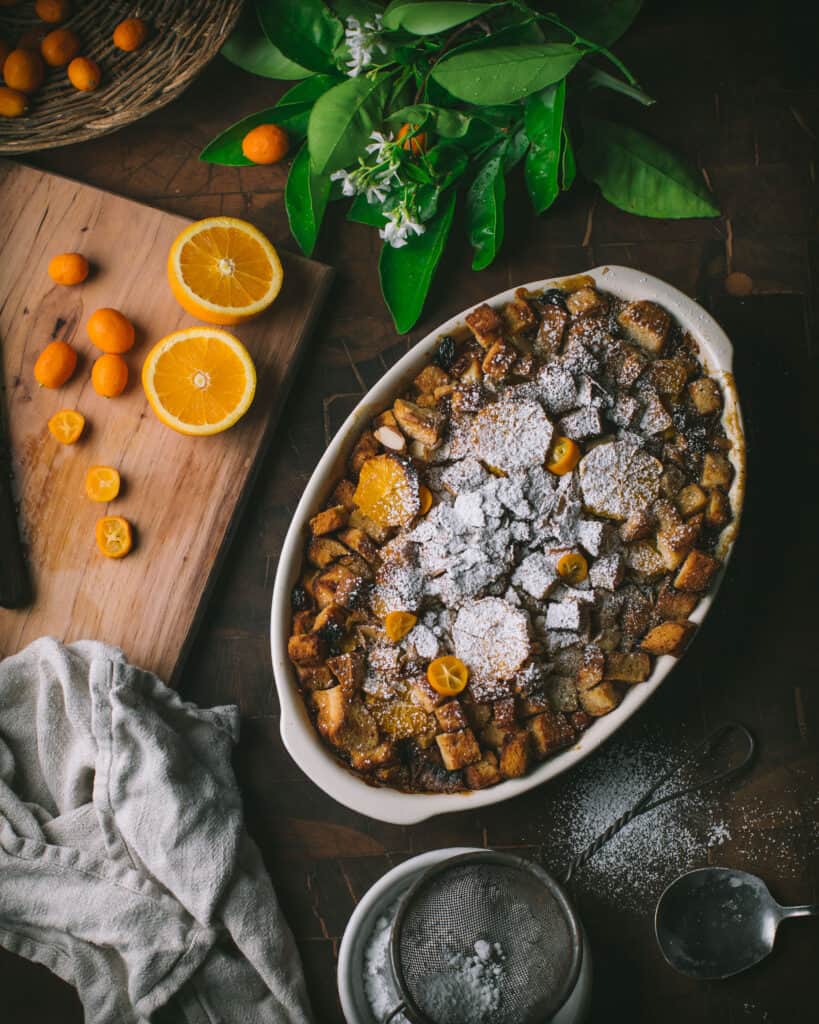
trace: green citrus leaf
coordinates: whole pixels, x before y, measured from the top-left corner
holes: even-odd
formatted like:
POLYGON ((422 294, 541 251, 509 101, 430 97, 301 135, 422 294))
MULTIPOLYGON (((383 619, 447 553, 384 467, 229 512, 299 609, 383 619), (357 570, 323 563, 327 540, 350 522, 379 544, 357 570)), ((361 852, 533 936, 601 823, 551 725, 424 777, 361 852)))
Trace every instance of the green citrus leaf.
POLYGON ((632 128, 597 119, 584 119, 584 141, 578 153, 580 167, 584 174, 598 185, 605 198, 621 209, 641 216, 675 219, 720 216, 720 211, 701 176, 684 160, 653 139, 632 128))
POLYGON ((566 124, 564 122, 560 173, 561 181, 560 183, 561 189, 565 191, 571 188, 576 176, 576 164, 574 150, 570 135, 566 124))
POLYGON ((467 214, 469 225, 469 240, 474 250, 472 270, 482 270, 493 262, 502 243, 504 234, 504 206, 506 194, 504 171, 504 157, 502 152, 489 159, 479 171, 467 193, 467 214))
POLYGON ((236 28, 221 49, 222 55, 233 64, 248 72, 269 78, 283 80, 294 80, 304 78, 309 75, 310 71, 289 60, 281 51, 268 40, 262 29, 252 4, 245 6, 236 28))
POLYGON ((426 2, 426 0, 394 0, 387 7, 383 17, 383 26, 390 31, 402 29, 415 35, 430 35, 443 32, 480 16, 490 10, 503 5, 496 3, 449 2, 426 2))
POLYGON ((550 207, 560 193, 559 171, 566 93, 565 79, 529 97, 526 103, 525 114, 526 132, 531 142, 525 165, 525 179, 534 210, 540 214, 550 207))
POLYGON ((419 236, 413 236, 404 247, 395 248, 385 243, 382 248, 379 263, 379 270, 382 292, 398 332, 403 334, 410 330, 420 317, 433 276, 439 262, 449 235, 455 210, 456 192, 452 190, 440 197, 437 214, 425 226, 425 232, 419 236))
POLYGON ((344 32, 342 21, 320 0, 257 0, 257 11, 260 22, 267 37, 286 57, 304 67, 317 72, 329 72, 337 69, 332 54, 343 38, 344 32))
POLYGON ((291 166, 285 190, 285 204, 291 232, 306 256, 310 256, 314 249, 329 197, 331 184, 328 175, 317 175, 311 168, 309 152, 307 146, 303 145, 291 166))
POLYGON ((319 98, 311 112, 308 127, 308 137, 311 157, 315 171, 321 173, 328 173, 350 165, 362 154, 371 132, 380 125, 386 80, 358 77, 348 79, 335 86, 319 98))
POLYGON ((352 222, 363 224, 380 229, 387 221, 380 203, 369 204, 365 195, 359 194, 352 202, 348 211, 346 219, 352 222))
POLYGON ((584 55, 582 51, 569 44, 545 43, 536 45, 502 46, 469 50, 445 58, 436 65, 431 74, 433 79, 459 99, 480 105, 505 104, 515 102, 564 78, 584 55))
POLYGON ((452 110, 447 109, 430 104, 421 103, 403 107, 388 116, 387 122, 392 125, 400 126, 405 123, 421 126, 425 126, 429 123, 435 133, 443 138, 459 138, 464 136, 468 130, 472 120, 471 116, 452 110))

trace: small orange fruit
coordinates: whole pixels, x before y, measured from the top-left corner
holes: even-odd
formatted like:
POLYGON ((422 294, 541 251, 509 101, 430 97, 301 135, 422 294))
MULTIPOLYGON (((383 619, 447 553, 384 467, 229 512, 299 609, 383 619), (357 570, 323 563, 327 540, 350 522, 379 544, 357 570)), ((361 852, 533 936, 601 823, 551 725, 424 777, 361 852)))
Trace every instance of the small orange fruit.
POLYGON ((385 631, 388 638, 393 642, 397 642, 405 636, 413 629, 417 622, 417 616, 409 612, 403 611, 392 611, 385 616, 384 623, 385 631))
POLYGON ((17 48, 8 55, 3 64, 3 75, 6 85, 10 88, 29 94, 35 92, 41 85, 44 79, 45 72, 43 62, 39 54, 29 49, 17 48))
POLYGON ((167 268, 169 284, 176 299, 187 312, 209 323, 227 325, 243 323, 265 311, 277 297, 283 282, 282 265, 276 250, 264 234, 252 225, 237 218, 217 216, 195 222, 182 231, 171 246, 167 268))
POLYGON ((56 256, 51 259, 48 266, 48 273, 54 282, 61 285, 70 286, 82 283, 87 278, 89 271, 89 264, 85 257, 78 253, 64 253, 56 256))
POLYGON ((420 514, 424 515, 431 509, 433 502, 433 496, 431 491, 426 485, 421 485, 419 489, 420 505, 420 514))
POLYGON ((280 126, 272 124, 264 124, 256 127, 247 133, 242 140, 242 152, 246 158, 256 164, 265 165, 276 163, 286 155, 289 149, 289 139, 287 134, 280 126))
POLYGON ((451 654, 434 659, 429 665, 427 671, 427 678, 430 684, 436 692, 443 696, 455 696, 463 691, 467 684, 469 676, 469 671, 466 665, 459 659, 451 654))
POLYGON ((95 532, 97 545, 102 554, 107 557, 117 559, 125 556, 132 550, 133 542, 131 524, 121 516, 106 516, 97 521, 95 532))
POLYGON ((34 376, 40 386, 55 389, 61 388, 73 374, 77 363, 77 353, 66 341, 58 340, 48 344, 36 360, 34 367, 34 376))
POLYGON ((116 26, 113 35, 113 42, 116 47, 125 52, 133 52, 140 48, 148 38, 148 25, 143 19, 133 17, 125 19, 116 26))
POLYGON ((135 336, 135 331, 131 322, 118 310, 111 308, 102 308, 95 311, 89 319, 86 328, 89 337, 93 344, 104 352, 120 354, 130 350, 134 346, 135 336))
POLYGON ((584 556, 578 552, 568 552, 559 559, 556 566, 557 572, 560 577, 570 583, 578 583, 585 579, 588 573, 588 564, 584 556))
POLYGON ((5 86, 0 86, 0 116, 5 117, 13 118, 21 116, 27 111, 29 103, 28 97, 23 93, 18 90, 12 89, 5 86))
POLYGON ((60 443, 68 445, 73 444, 78 440, 84 430, 85 420, 83 415, 75 410, 63 409, 54 414, 48 421, 48 428, 53 437, 60 443))
POLYGON ((75 57, 68 65, 67 75, 72 85, 80 91, 88 92, 96 90, 101 80, 101 71, 99 65, 91 59, 86 57, 75 57))
POLYGON ((400 129, 397 136, 397 142, 403 143, 403 149, 416 156, 423 154, 428 149, 428 142, 426 133, 418 131, 418 126, 405 123, 400 129))
POLYGON ((40 52, 46 64, 52 67, 58 67, 67 65, 79 54, 81 44, 78 35, 68 28, 59 28, 47 34, 43 39, 40 45, 40 52))
POLYGON ((115 468, 101 465, 97 465, 89 468, 86 475, 85 490, 89 499, 98 502, 105 503, 115 500, 119 493, 121 484, 120 474, 115 468))
POLYGON ((107 398, 117 397, 124 391, 128 381, 128 368, 127 364, 121 355, 113 353, 105 353, 94 362, 91 375, 92 385, 98 394, 107 398))
POLYGON ((35 12, 41 20, 52 24, 56 24, 66 20, 71 15, 71 5, 69 0, 36 0, 35 7, 35 12))
POLYGON ((567 474, 577 465, 581 454, 578 445, 569 438, 560 436, 554 441, 545 467, 552 473, 559 476, 567 474))

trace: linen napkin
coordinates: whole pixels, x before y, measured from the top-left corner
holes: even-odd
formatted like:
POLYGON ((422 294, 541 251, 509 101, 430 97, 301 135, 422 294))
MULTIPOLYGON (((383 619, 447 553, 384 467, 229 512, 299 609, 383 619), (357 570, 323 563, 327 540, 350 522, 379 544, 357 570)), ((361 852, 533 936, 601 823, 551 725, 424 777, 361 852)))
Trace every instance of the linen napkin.
POLYGON ((46 966, 77 988, 88 1024, 144 1024, 161 1006, 188 1024, 306 1024, 312 1019, 298 955, 258 850, 244 830, 241 800, 229 757, 240 727, 237 707, 202 709, 181 699, 152 674, 128 664, 120 650, 93 641, 64 645, 46 637, 0 663, 0 945, 46 966))

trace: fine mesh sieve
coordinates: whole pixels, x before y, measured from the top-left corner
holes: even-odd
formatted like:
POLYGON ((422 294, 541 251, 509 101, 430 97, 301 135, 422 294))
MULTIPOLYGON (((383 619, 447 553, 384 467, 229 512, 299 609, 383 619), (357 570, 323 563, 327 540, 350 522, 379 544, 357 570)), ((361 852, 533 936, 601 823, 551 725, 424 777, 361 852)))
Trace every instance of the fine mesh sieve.
POLYGON ((572 991, 580 969, 582 949, 579 924, 562 890, 548 874, 535 864, 510 855, 487 851, 456 856, 422 875, 403 897, 396 916, 391 943, 392 968, 406 1004, 404 1013, 419 1024, 465 1024, 479 1020, 485 1024, 539 1024, 553 1015, 572 991))
MULTIPOLYGON (((535 862, 488 850, 455 856, 422 873, 401 898, 390 935, 390 959, 394 981, 401 1001, 384 1020, 384 1024, 395 1021, 401 1013, 415 1024, 542 1024, 552 1018, 571 994, 580 972, 583 949, 579 922, 559 884, 535 862)), ((729 737, 738 735, 745 745, 740 757, 718 770, 662 797, 656 794, 684 765, 671 769, 566 868, 561 880, 565 881, 636 816, 693 791, 733 777, 750 763, 755 749, 754 739, 743 725, 728 722, 709 736, 683 763, 701 767, 720 750, 729 737)))

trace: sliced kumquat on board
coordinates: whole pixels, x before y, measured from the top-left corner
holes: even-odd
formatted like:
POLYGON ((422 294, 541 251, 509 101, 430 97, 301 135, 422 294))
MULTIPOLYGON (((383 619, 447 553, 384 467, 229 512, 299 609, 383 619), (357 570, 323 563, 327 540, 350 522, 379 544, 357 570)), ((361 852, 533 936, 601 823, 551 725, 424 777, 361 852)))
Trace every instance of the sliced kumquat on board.
POLYGON ((469 671, 466 665, 459 659, 453 655, 446 655, 432 660, 427 669, 427 679, 434 690, 442 696, 454 696, 462 692, 466 686, 469 678, 469 671))
POLYGON ((560 577, 570 583, 578 583, 583 581, 588 574, 588 563, 584 556, 578 552, 568 552, 562 556, 558 561, 556 567, 557 572, 560 577))
POLYGON ((569 473, 579 462, 581 454, 579 446, 572 440, 567 437, 560 436, 554 441, 545 467, 552 473, 559 476, 569 473))
POLYGON ((403 611, 392 611, 385 616, 384 623, 385 631, 388 638, 393 642, 397 642, 405 636, 413 629, 417 622, 417 616, 409 612, 403 611))
POLYGON ((107 516, 98 520, 95 529, 96 542, 101 553, 109 558, 116 559, 124 557, 131 551, 133 544, 133 538, 131 525, 125 518, 118 516, 107 516))
POLYGON ((54 414, 48 421, 48 428, 53 437, 60 443, 67 445, 73 444, 81 437, 85 424, 85 419, 83 415, 75 410, 63 409, 54 414))
POLYGON ((92 500, 96 502, 106 503, 114 500, 119 495, 121 484, 121 478, 119 473, 115 468, 101 465, 97 465, 89 468, 86 475, 85 484, 86 495, 92 500))

